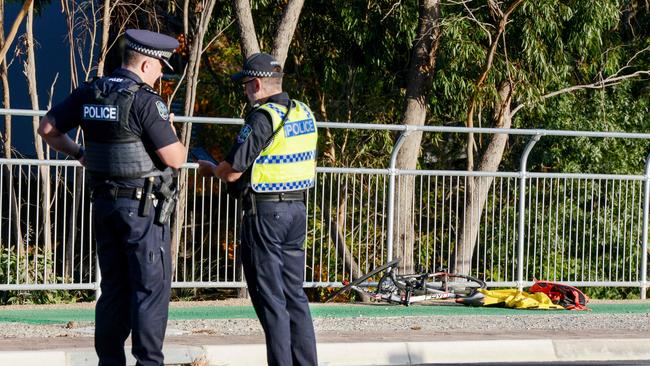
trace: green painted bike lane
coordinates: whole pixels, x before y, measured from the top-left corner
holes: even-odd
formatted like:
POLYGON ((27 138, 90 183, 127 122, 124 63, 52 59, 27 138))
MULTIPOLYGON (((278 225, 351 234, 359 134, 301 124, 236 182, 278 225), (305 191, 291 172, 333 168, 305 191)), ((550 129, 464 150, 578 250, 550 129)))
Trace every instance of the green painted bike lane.
MULTIPOLYGON (((499 308, 467 307, 453 304, 417 305, 408 307, 396 305, 370 305, 340 304, 334 305, 312 304, 311 308, 312 316, 318 318, 323 317, 344 318, 365 317, 436 316, 527 315, 533 316, 537 315, 560 314, 573 315, 577 314, 587 316, 591 314, 634 313, 650 313, 650 302, 634 303, 598 304, 589 304, 591 311, 537 310, 522 310, 499 308)), ((4 309, 0 308, 0 322, 7 322, 37 324, 59 324, 71 321, 94 321, 94 309, 53 309, 49 308, 39 309, 4 309)), ((256 317, 252 306, 208 306, 176 307, 172 305, 169 316, 170 320, 219 319, 252 319, 256 317)))

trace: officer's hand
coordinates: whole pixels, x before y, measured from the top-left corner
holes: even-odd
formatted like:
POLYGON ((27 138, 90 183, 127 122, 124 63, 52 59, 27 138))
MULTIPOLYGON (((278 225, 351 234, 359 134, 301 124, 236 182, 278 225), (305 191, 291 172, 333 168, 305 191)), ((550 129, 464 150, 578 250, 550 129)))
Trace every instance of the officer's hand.
POLYGON ((169 119, 170 125, 175 134, 177 134, 177 132, 173 123, 175 115, 173 114, 175 113, 169 113, 169 119))
POLYGON ((86 167, 86 161, 85 156, 83 156, 79 159, 78 160, 83 167, 86 167))
POLYGON ((197 163, 199 164, 198 173, 200 176, 205 177, 211 177, 216 176, 215 171, 217 166, 211 162, 203 160, 198 160, 197 163))

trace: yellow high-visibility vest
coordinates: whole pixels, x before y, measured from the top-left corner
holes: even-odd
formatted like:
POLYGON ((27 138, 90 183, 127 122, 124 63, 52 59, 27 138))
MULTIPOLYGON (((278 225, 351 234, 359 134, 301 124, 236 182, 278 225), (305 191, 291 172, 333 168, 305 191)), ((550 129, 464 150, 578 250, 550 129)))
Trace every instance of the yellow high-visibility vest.
MULTIPOLYGON (((251 176, 251 184, 253 191, 260 193, 298 191, 310 188, 314 185, 316 164, 317 130, 312 111, 302 102, 295 100, 291 100, 292 106, 287 119, 281 129, 274 136, 271 143, 262 151, 253 164, 251 176)), ((279 128, 287 111, 287 107, 274 103, 267 103, 259 107, 268 112, 272 118, 273 132, 279 128)))

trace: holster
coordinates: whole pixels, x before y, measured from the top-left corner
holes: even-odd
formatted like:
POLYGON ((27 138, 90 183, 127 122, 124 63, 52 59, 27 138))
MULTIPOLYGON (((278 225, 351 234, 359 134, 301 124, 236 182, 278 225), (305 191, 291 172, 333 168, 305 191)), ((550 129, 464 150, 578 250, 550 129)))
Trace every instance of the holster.
POLYGON ((163 177, 162 183, 159 191, 155 194, 158 199, 158 205, 156 206, 154 222, 159 225, 164 225, 168 223, 173 212, 178 198, 178 191, 171 177, 163 177))

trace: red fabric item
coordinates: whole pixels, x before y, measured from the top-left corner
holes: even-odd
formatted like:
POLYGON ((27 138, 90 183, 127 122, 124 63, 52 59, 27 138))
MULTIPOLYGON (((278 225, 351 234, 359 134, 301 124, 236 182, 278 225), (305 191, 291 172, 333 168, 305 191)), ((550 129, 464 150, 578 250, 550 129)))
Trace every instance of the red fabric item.
POLYGON ((568 310, 590 310, 586 305, 589 300, 588 296, 575 287, 558 283, 547 281, 542 281, 536 280, 535 282, 528 291, 532 293, 539 292, 545 293, 551 300, 555 304, 561 305, 568 310))

